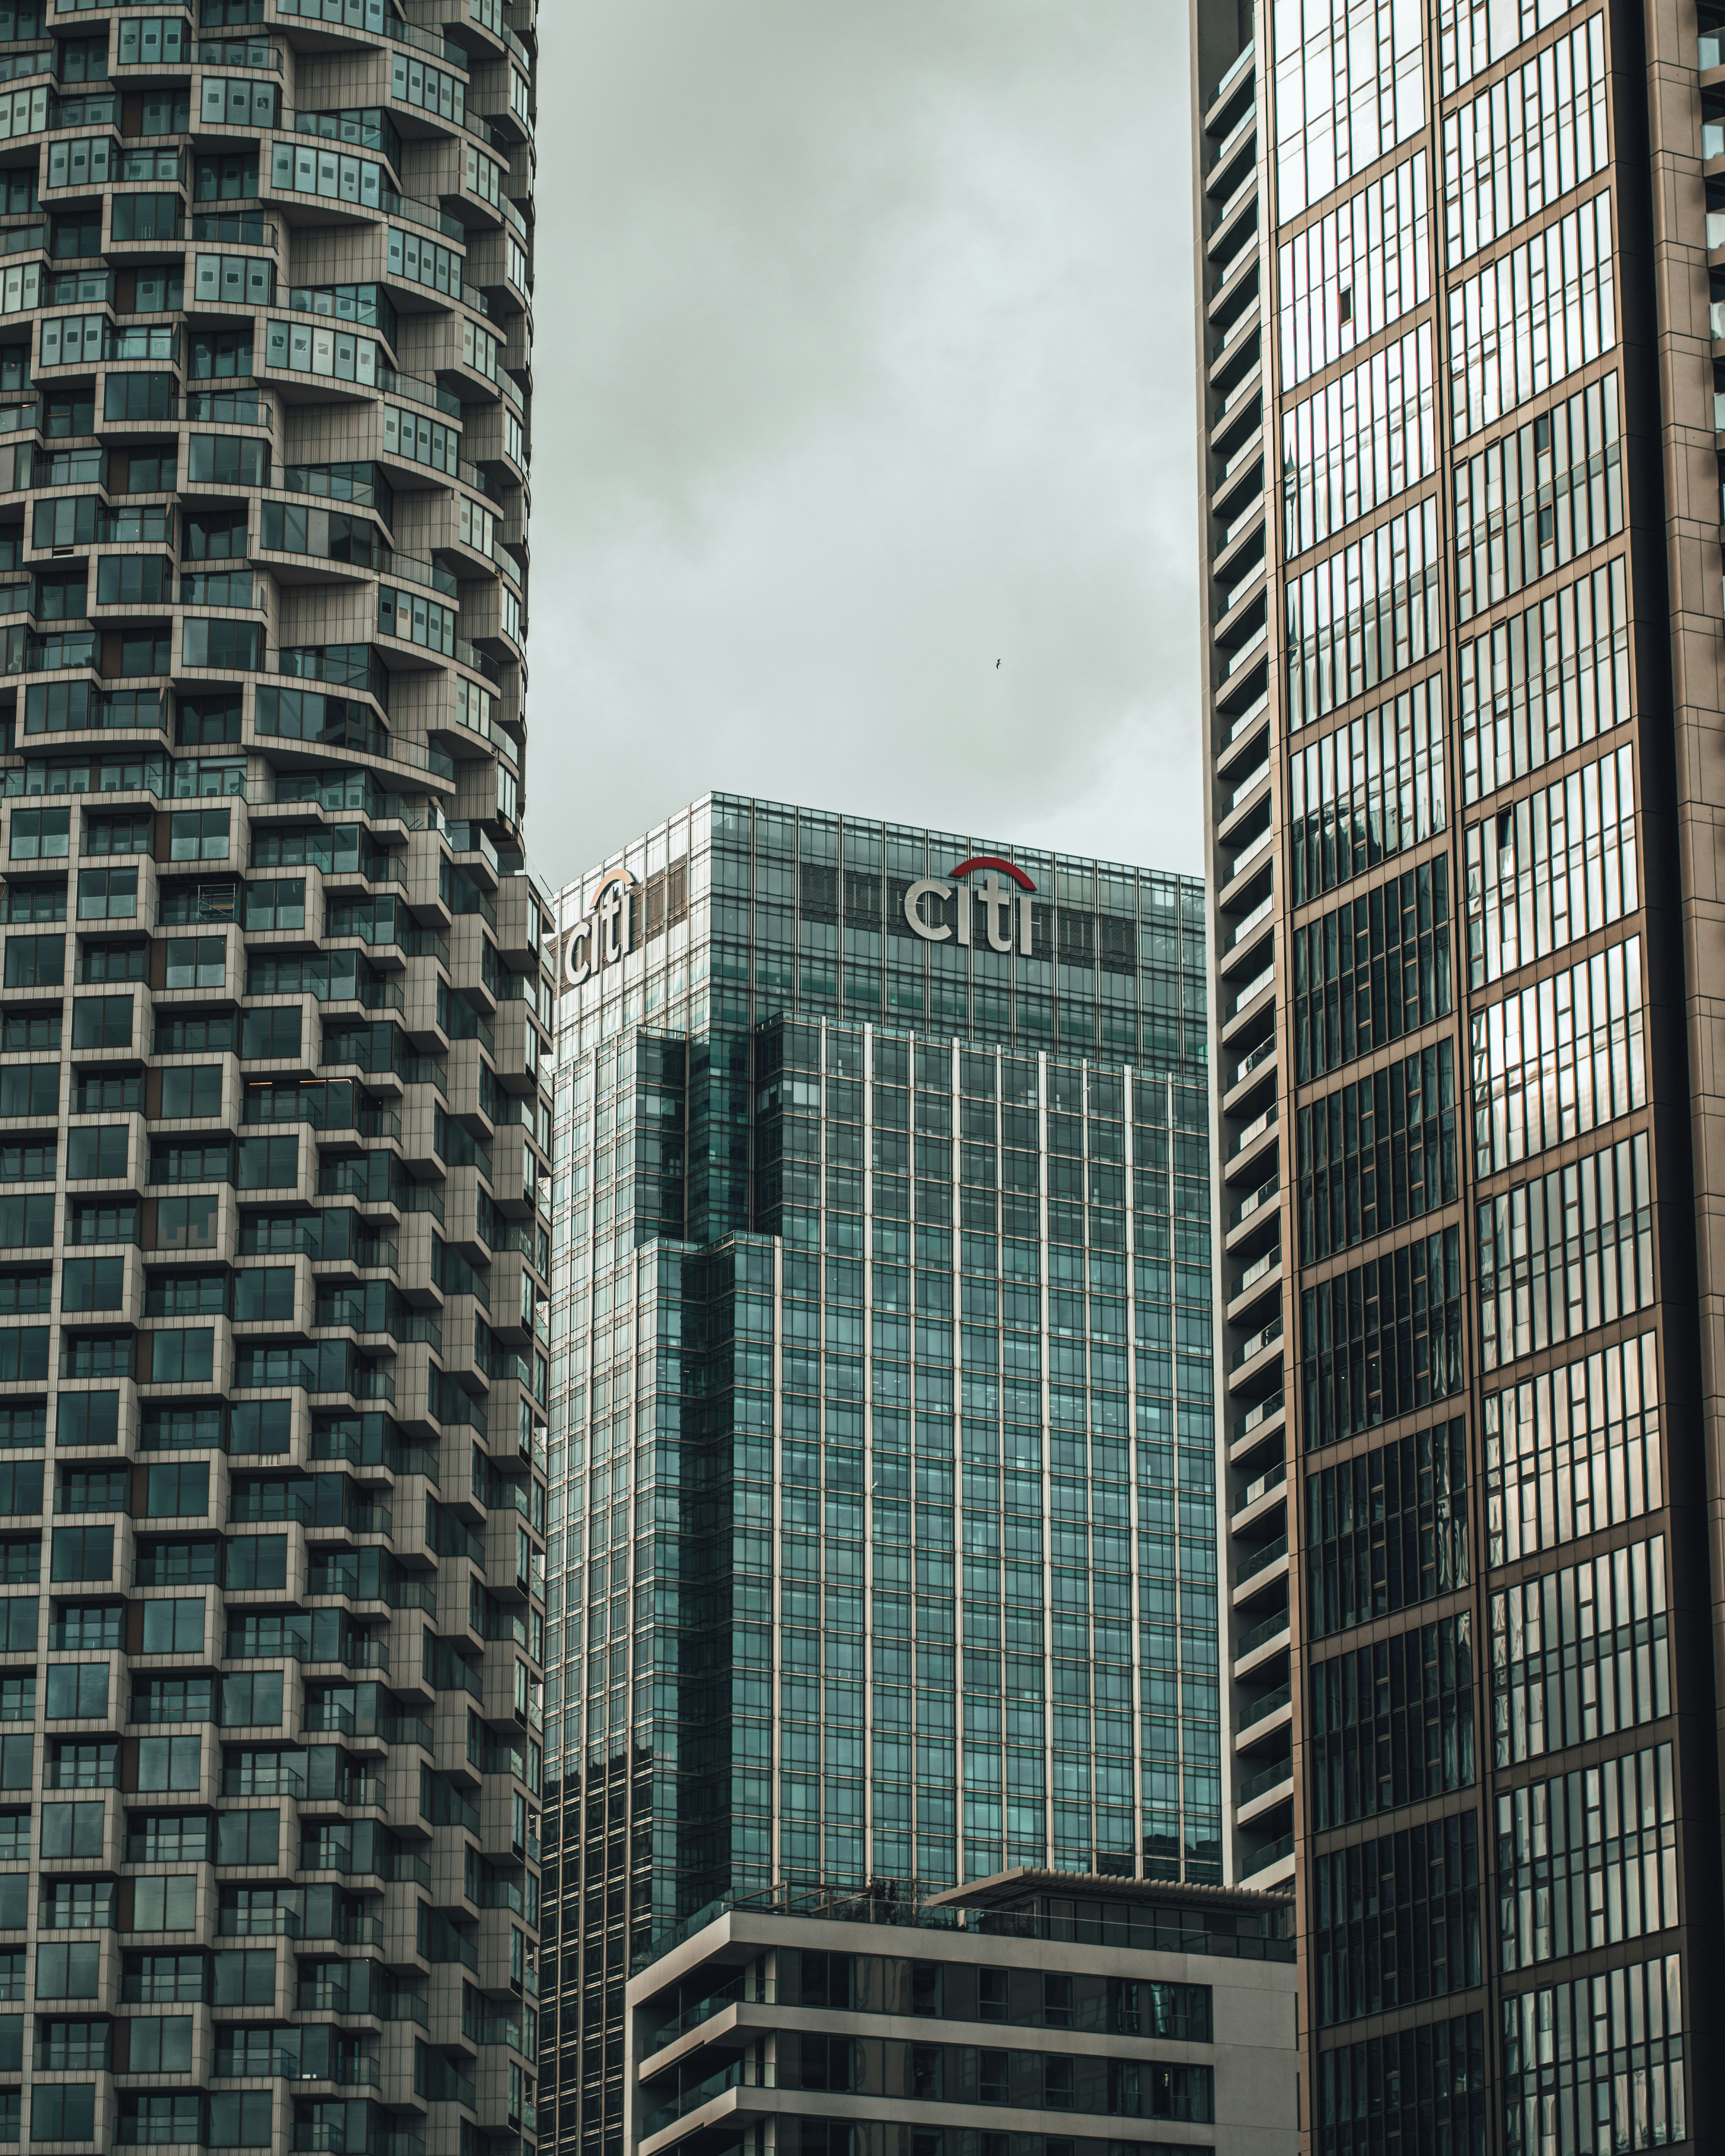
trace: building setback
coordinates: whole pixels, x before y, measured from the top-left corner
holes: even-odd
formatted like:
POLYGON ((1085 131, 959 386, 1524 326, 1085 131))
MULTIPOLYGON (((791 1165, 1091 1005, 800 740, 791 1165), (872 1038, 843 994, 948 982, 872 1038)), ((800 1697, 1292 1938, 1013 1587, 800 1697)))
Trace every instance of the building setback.
POLYGON ((1692 2041, 1717 1989, 1721 1920, 1715 1677, 1717 1375, 1713 803, 1721 692, 1717 375, 1705 264, 1725 206, 1713 170, 1724 82, 1712 15, 1630 5, 1358 3, 1196 1, 1193 11, 1212 890, 1230 1573, 1231 1840, 1238 1876, 1293 1888, 1301 1949, 1303 2127, 1326 2156, 1419 2143, 1505 2152, 1682 2144, 1715 2107, 1716 2066, 1692 2041))
POLYGON ((875 1877, 944 1889, 1019 1866, 1206 1882, 1221 1880, 1209 1137, 1201 887, 1194 880, 715 793, 624 850, 560 900, 547 1809, 558 1815, 554 2049, 559 2146, 616 2156, 624 2137, 629 1967, 714 1900, 803 1881, 853 1889, 875 1877))
POLYGON ((141 2144, 389 2156, 507 2156, 534 2141, 549 1195, 546 921, 520 852, 536 11, 499 0, 200 0, 197 8, 0 0, 0 2142, 71 2151, 141 2144))
POLYGON ((881 1889, 847 1893, 779 1887, 738 1899, 667 1948, 629 1982, 629 2144, 648 2156, 732 2148, 743 2156, 1168 2156, 1183 2150, 1228 2156, 1289 2156, 1297 2144, 1293 1953, 1286 1897, 1224 1889, 1018 1871, 908 1904, 881 1889))

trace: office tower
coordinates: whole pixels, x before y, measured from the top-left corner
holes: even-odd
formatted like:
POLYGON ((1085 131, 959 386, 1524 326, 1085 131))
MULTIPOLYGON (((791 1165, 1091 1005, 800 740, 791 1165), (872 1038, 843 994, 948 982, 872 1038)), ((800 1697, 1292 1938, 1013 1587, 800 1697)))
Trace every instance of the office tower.
POLYGON ((203 0, 198 9, 4 0, 0 18, 0 507, 4 954, 0 1037, 0 2141, 83 2149, 148 2143, 381 2156, 505 2156, 533 2138, 543 1445, 549 1227, 539 1027, 551 1016, 541 910, 520 853, 534 22, 530 5, 344 0, 203 0))
POLYGON ((1711 859, 1721 649, 1715 382, 1704 252, 1715 237, 1716 35, 1686 11, 1443 0, 1431 11, 1293 0, 1258 12, 1199 0, 1194 13, 1210 854, 1214 917, 1231 1590, 1235 1875, 1292 1883, 1300 1908, 1306 2128, 1326 2152, 1382 2148, 1414 2103, 1434 2144, 1515 2151, 1681 2143, 1707 2114, 1712 2065, 1693 2041, 1717 1983, 1720 1919, 1710 1495, 1717 1431, 1711 1004, 1718 969, 1711 859))
POLYGON ((627 2144, 649 2156, 693 2148, 755 2156, 1163 2156, 1187 2147, 1222 2156, 1292 2156, 1298 2145, 1293 1949, 1286 1897, 1247 1890, 1017 1870, 908 1903, 887 1892, 777 1887, 726 1905, 686 1938, 675 1938, 627 1987, 631 2072, 625 2091, 627 2144))
POLYGON ((559 2145, 617 2156, 624 2124, 624 1989, 632 1962, 716 1900, 795 1879, 852 1887, 877 1877, 937 1889, 1021 1866, 1199 1881, 1221 1879, 1207 1088, 1201 886, 1169 875, 716 793, 671 818, 563 892, 559 913, 551 1534, 547 1548, 547 1815, 560 1809, 557 2062, 559 2145))

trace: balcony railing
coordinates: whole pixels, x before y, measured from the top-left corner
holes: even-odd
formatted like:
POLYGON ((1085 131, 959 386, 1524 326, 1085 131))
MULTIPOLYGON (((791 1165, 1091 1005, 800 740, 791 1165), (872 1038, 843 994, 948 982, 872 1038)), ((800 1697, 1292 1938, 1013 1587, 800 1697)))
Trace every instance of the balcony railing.
POLYGON ((297 1938, 302 1936, 301 1919, 296 1912, 284 1908, 254 1909, 223 1908, 218 1912, 218 1935, 236 1937, 284 1937, 297 1938))
POLYGON ((1281 1340, 1283 1337, 1284 1322, 1282 1313, 1279 1313, 1256 1332, 1243 1342, 1235 1356, 1234 1367, 1237 1369, 1250 1361, 1258 1354, 1281 1340))
POLYGON ((1239 1132, 1231 1148, 1231 1155, 1237 1156, 1245 1152, 1274 1125, 1276 1113, 1276 1106, 1273 1104, 1239 1132))
POLYGON ((1251 1727, 1291 1702, 1291 1694, 1290 1685, 1285 1682, 1247 1703, 1241 1712, 1238 1726, 1242 1730, 1251 1727))
POLYGON ((1211 95, 1208 104, 1212 109, 1245 69, 1252 64, 1255 54, 1255 43, 1248 43, 1221 76, 1211 95))
POLYGON ((1231 1225, 1239 1226, 1279 1194, 1279 1178, 1272 1177, 1242 1200, 1232 1216, 1231 1225))
POLYGON ((1266 1641, 1289 1630, 1290 1617, 1288 1610, 1277 1610, 1250 1628, 1235 1642, 1234 1655, 1236 1661, 1242 1660, 1266 1641))
POLYGON ((1243 1585, 1250 1579, 1271 1568, 1288 1554, 1288 1537, 1284 1534, 1268 1542, 1246 1558, 1237 1567, 1235 1576, 1235 1586, 1243 1585))
POLYGON ((1283 1460, 1246 1486, 1237 1497, 1234 1507, 1236 1515, 1246 1510, 1270 1491, 1286 1483, 1287 1473, 1286 1464, 1283 1460))
POLYGON ((1235 1792, 1236 1809, 1241 1809, 1270 1789, 1283 1783, 1291 1785, 1293 1769, 1291 1758, 1278 1760, 1252 1778, 1235 1792))

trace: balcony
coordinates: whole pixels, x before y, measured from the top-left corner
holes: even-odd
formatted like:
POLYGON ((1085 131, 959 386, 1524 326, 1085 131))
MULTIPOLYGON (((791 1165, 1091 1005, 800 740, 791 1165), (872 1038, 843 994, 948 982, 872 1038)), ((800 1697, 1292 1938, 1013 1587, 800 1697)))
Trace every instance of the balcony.
POLYGON ((1235 1792, 1235 1816, 1243 1824, 1249 1816, 1269 1812, 1276 1803, 1291 1799, 1293 1792, 1293 1763, 1291 1756, 1276 1760, 1238 1788, 1235 1792))
POLYGON ((1256 128, 1255 102, 1248 102, 1246 109, 1218 146, 1204 187, 1206 197, 1218 201, 1228 198, 1241 182, 1243 160, 1255 156, 1256 128))
POLYGON ((1218 752, 1215 766, 1217 778, 1225 780, 1243 764, 1249 752, 1267 753, 1267 732, 1269 709, 1267 690, 1261 690, 1256 700, 1232 717, 1226 742, 1218 752), (1258 748, 1259 737, 1265 737, 1265 747, 1258 748))
POLYGON ((1241 1273, 1232 1291, 1230 1300, 1231 1308, 1279 1270, 1281 1264, 1281 1250, 1279 1244, 1267 1250, 1241 1273))
POLYGON ((250 1938, 283 1937, 298 1938, 303 1935, 301 1918, 295 1912, 285 1908, 244 1909, 223 1908, 218 1912, 217 1931, 219 1936, 250 1938))
POLYGON ((1273 1537, 1251 1553, 1236 1568, 1231 1596, 1234 1606, 1243 1609, 1276 1589, 1285 1601, 1289 1560, 1288 1541, 1285 1532, 1273 1537))
POLYGON ((1277 1122, 1277 1105, 1273 1101, 1237 1133, 1230 1148, 1228 1163, 1230 1170, 1240 1164, 1258 1147, 1260 1140, 1275 1132, 1277 1122))
MULTIPOLYGON (((1273 963, 1241 986, 1236 993, 1234 1009, 1230 1014, 1230 1018, 1238 1018, 1265 992, 1273 988, 1275 981, 1275 967, 1273 963)), ((1266 833, 1259 844, 1267 845, 1270 834, 1266 833)))
POLYGON ((1285 1609, 1276 1611, 1247 1628, 1233 1643, 1233 1670, 1236 1680, 1244 1676, 1247 1670, 1271 1659, 1264 1650, 1276 1642, 1285 1650, 1291 1639, 1291 1613, 1285 1609))
POLYGON ((1296 1838, 1291 1831, 1256 1848, 1242 1860, 1241 1881, 1251 1881, 1261 1887, 1274 1883, 1265 1876, 1276 1866, 1286 1861, 1291 1864, 1296 1838))
MULTIPOLYGON (((1232 838, 1231 824, 1269 780, 1271 764, 1266 753, 1263 760, 1235 783, 1226 809, 1218 827, 1218 837, 1224 843, 1232 838)), ((1269 910, 1267 901, 1235 929, 1235 941, 1263 913, 1269 910)))
POLYGON ((1282 1488, 1287 1479, 1287 1465, 1283 1460, 1250 1483, 1239 1494, 1234 1505, 1232 1518, 1237 1526, 1243 1517, 1271 1492, 1282 1488))
POLYGON ((1248 1732, 1257 1730, 1281 1711, 1291 1709, 1291 1686, 1285 1682, 1250 1702, 1243 1707, 1236 1725, 1237 1732, 1242 1737, 1248 1732))
POLYGON ((1255 1076, 1273 1072, 1276 1056, 1276 1040, 1273 1033, 1248 1051, 1236 1065, 1231 1079, 1228 1081, 1224 1105, 1255 1076))
POLYGON ((1242 1342, 1235 1355, 1233 1368, 1236 1373, 1244 1369, 1267 1350, 1278 1345, 1283 1337, 1284 1321, 1282 1314, 1279 1312, 1262 1327, 1242 1342))
POLYGON ((1284 1414, 1285 1395, 1281 1389, 1256 1404, 1242 1419, 1237 1426, 1235 1442, 1267 1434, 1271 1426, 1280 1421, 1284 1414))
POLYGON ((1288 1552, 1287 1537, 1284 1534, 1268 1541, 1236 1567, 1235 1579, 1236 1587, 1245 1586, 1287 1558, 1288 1552))
POLYGON ((1258 295, 1259 235, 1255 223, 1245 242, 1218 271, 1219 286, 1208 305, 1207 318, 1216 328, 1231 325, 1243 308, 1255 308, 1258 295))
POLYGON ((1230 1229, 1239 1227, 1250 1220, 1278 1196, 1280 1192, 1279 1177, 1273 1176, 1240 1201, 1230 1220, 1230 1229))
POLYGON ((1225 110, 1224 101, 1230 92, 1241 85, 1242 80, 1253 67, 1255 58, 1255 41, 1247 43, 1219 79, 1212 94, 1205 121, 1206 132, 1210 131, 1220 112, 1225 110))

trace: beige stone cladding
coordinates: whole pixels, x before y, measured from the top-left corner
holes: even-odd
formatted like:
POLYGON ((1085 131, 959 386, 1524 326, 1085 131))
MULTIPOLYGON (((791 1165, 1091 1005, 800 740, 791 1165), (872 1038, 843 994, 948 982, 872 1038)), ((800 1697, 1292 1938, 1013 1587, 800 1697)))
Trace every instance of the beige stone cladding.
POLYGON ((631 1977, 627 1995, 624 2145, 646 2156, 686 2148, 795 2156, 816 2149, 859 2156, 1094 2156, 1136 2148, 1214 2150, 1224 2156, 1291 2156, 1298 2139, 1292 1939, 1282 1934, 1290 1905, 1273 1894, 1019 1871, 916 1902, 895 1887, 845 1893, 783 1887, 723 1906, 631 1977))

